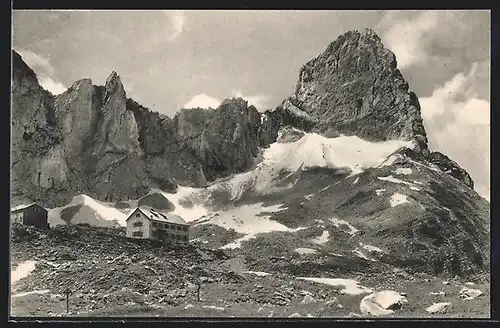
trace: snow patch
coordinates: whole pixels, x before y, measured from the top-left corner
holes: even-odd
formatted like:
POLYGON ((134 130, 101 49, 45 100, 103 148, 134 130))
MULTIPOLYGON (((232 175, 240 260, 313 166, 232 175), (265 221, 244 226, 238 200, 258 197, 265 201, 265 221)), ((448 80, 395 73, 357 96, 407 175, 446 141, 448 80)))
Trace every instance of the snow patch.
POLYGON ((273 232, 274 231, 293 232, 305 229, 301 227, 294 229, 289 228, 275 221, 270 219, 270 215, 261 215, 267 213, 274 213, 286 209, 282 207, 282 204, 274 205, 265 207, 262 202, 257 204, 245 205, 238 207, 230 208, 225 211, 218 212, 218 215, 212 215, 196 222, 197 225, 212 224, 220 226, 227 230, 233 229, 237 232, 246 235, 229 244, 222 246, 221 249, 232 249, 241 247, 241 242, 255 238, 257 234, 273 232))
POLYGON ((332 255, 339 257, 346 257, 344 255, 336 253, 329 253, 332 255))
POLYGON ((386 253, 383 250, 375 246, 363 244, 364 243, 360 243, 360 246, 366 250, 370 252, 386 253))
POLYGON ((272 275, 270 273, 255 271, 245 271, 243 273, 251 274, 261 277, 268 276, 272 275))
POLYGON ((114 204, 102 202, 94 199, 91 197, 84 194, 74 196, 71 202, 65 206, 61 207, 57 207, 49 210, 48 219, 52 225, 65 224, 67 223, 61 219, 61 211, 66 208, 81 205, 86 206, 92 210, 97 221, 103 220, 106 221, 114 221, 121 226, 126 226, 126 220, 133 209, 126 209, 122 211, 114 208, 114 204))
POLYGON ((346 226, 349 230, 348 232, 351 236, 358 232, 358 229, 357 229, 348 222, 344 220, 336 218, 330 218, 330 222, 337 228, 339 228, 342 226, 346 226))
POLYGON ((310 194, 303 197, 308 200, 312 199, 315 195, 316 194, 310 194))
POLYGON ((32 295, 39 295, 48 293, 51 290, 34 290, 36 291, 25 292, 19 293, 12 295, 13 299, 15 297, 22 297, 32 295))
POLYGON ((126 220, 129 214, 126 214, 113 207, 113 205, 101 202, 94 199, 86 195, 81 195, 81 202, 78 198, 76 201, 83 205, 86 205, 93 209, 100 218, 103 219, 112 221, 115 220, 122 226, 126 226, 126 220))
POLYGON ((205 305, 207 306, 202 306, 202 308, 207 309, 212 309, 220 311, 224 311, 227 310, 223 307, 219 307, 212 305, 205 305))
POLYGON ((375 191, 378 197, 379 196, 382 194, 382 193, 386 191, 386 189, 376 189, 375 191))
POLYGON ((307 254, 313 254, 317 253, 317 251, 313 249, 307 248, 298 248, 294 250, 296 252, 302 255, 307 254))
POLYGON ((12 271, 11 272, 11 285, 13 285, 22 279, 26 277, 35 269, 37 261, 25 261, 16 266, 16 268, 12 271))
POLYGON ((413 186, 413 184, 403 180, 396 178, 395 178, 391 175, 384 177, 378 177, 379 180, 386 181, 398 184, 404 184, 409 186, 413 186))
POLYGON ((297 279, 305 280, 328 285, 335 286, 343 286, 344 288, 340 290, 340 294, 345 295, 360 295, 364 293, 371 293, 372 289, 366 287, 360 286, 358 282, 355 280, 350 279, 328 278, 301 277, 297 277, 297 279))
POLYGON ((204 240, 200 238, 193 238, 195 239, 191 239, 190 242, 199 243, 207 244, 209 242, 206 240, 204 240))
POLYGON ((368 261, 375 261, 373 262, 377 261, 373 259, 368 257, 358 248, 357 248, 352 251, 352 252, 357 256, 368 261))
POLYGON ((359 177, 357 177, 352 184, 354 185, 355 184, 359 181, 359 177))
POLYGON ((394 207, 405 203, 409 203, 407 196, 399 193, 396 193, 392 195, 390 199, 390 203, 391 207, 394 207))
POLYGON ((312 242, 316 244, 324 244, 328 242, 330 236, 328 231, 326 230, 324 230, 321 236, 317 237, 313 239, 311 239, 311 243, 312 242))
POLYGON ((445 296, 445 292, 441 291, 439 292, 433 292, 429 293, 429 295, 434 296, 445 296))
POLYGON ((412 169, 410 168, 398 168, 395 170, 395 174, 404 175, 411 175, 412 173, 412 169))
POLYGON ((212 211, 201 204, 195 202, 192 198, 204 189, 198 188, 194 188, 188 187, 178 186, 176 193, 168 193, 160 190, 156 190, 171 202, 175 205, 175 209, 170 213, 178 215, 183 218, 187 222, 194 221, 207 214, 212 211))
POLYGON ((297 141, 290 143, 273 143, 263 154, 265 162, 273 163, 279 168, 294 172, 301 167, 307 168, 312 167, 345 168, 349 168, 353 174, 360 174, 365 168, 375 167, 386 161, 388 157, 401 147, 407 147, 412 148, 412 143, 408 141, 394 140, 376 143, 367 141, 355 136, 341 136, 336 138, 330 139, 314 133, 306 133, 303 137, 297 141))
MULTIPOLYGON (((402 184, 406 185, 410 187, 410 189, 418 191, 421 190, 421 189, 417 187, 412 183, 396 178, 391 175, 384 177, 378 177, 379 180, 386 181, 398 184, 402 184)), ((377 189, 376 191, 377 195, 380 195, 381 191, 380 194, 377 190, 385 191, 385 189, 377 189)), ((417 184, 421 184, 423 183, 419 183, 417 184)), ((410 169, 409 169, 410 171, 412 170, 410 169)))

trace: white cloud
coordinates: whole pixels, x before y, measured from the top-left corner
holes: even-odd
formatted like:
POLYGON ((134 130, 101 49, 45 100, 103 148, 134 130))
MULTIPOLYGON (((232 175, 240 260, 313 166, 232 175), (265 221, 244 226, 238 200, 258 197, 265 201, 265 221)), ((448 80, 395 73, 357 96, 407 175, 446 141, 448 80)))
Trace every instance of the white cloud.
POLYGON ((167 17, 168 24, 167 25, 167 38, 170 42, 171 41, 175 39, 182 34, 183 30, 184 31, 186 19, 184 12, 180 11, 163 11, 164 13, 167 17))
POLYGON ((57 81, 54 77, 55 71, 53 67, 50 63, 48 59, 41 56, 31 51, 22 49, 15 49, 30 68, 34 70, 37 75, 40 85, 46 90, 55 95, 61 94, 68 89, 61 83, 57 81))
POLYGON ((268 109, 270 109, 269 101, 271 100, 271 96, 267 95, 253 95, 245 96, 241 91, 237 90, 233 92, 233 96, 236 97, 240 97, 247 101, 249 105, 253 105, 257 110, 262 111, 268 109))
MULTIPOLYGON (((183 106, 183 108, 216 108, 223 102, 216 98, 209 96, 205 94, 198 94, 192 98, 187 102, 183 106)), ((265 110, 270 108, 268 101, 272 98, 267 95, 255 95, 247 96, 243 95, 241 91, 233 91, 232 96, 237 98, 241 98, 247 101, 249 105, 253 105, 259 110, 265 110)))
POLYGON ((474 63, 469 71, 457 74, 433 92, 432 96, 420 99, 422 114, 429 139, 429 146, 444 153, 454 160, 470 173, 476 185, 475 189, 485 198, 489 200, 490 178, 490 102, 480 98, 477 91, 475 82, 479 71, 484 71, 483 67, 490 64, 484 61, 483 63, 474 63))
POLYGON ((55 81, 52 78, 48 77, 41 77, 39 81, 40 85, 46 90, 50 92, 54 95, 57 95, 62 93, 66 91, 67 89, 63 84, 55 81))
POLYGON ((220 100, 209 96, 205 94, 199 94, 190 99, 190 100, 183 105, 183 108, 189 109, 190 108, 202 108, 206 109, 211 108, 216 108, 221 104, 220 100))
POLYGON ((396 56, 398 64, 398 68, 402 69, 414 65, 423 64, 427 62, 428 58, 426 51, 427 34, 431 31, 435 29, 443 14, 436 11, 423 11, 413 19, 405 20, 399 16, 394 12, 387 13, 378 24, 377 28, 387 31, 382 36, 383 41, 386 45, 396 56))

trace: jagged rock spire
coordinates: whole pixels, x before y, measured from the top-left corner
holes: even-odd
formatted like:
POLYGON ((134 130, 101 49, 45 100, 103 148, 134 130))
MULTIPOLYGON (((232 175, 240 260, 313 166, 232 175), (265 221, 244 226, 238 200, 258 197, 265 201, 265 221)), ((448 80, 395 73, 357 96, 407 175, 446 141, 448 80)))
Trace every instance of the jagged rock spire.
POLYGON ((112 71, 112 72, 106 80, 105 87, 105 97, 109 97, 110 94, 119 94, 121 98, 125 98, 126 95, 123 84, 121 80, 119 75, 114 71, 112 71))
POLYGON ((343 34, 330 44, 324 52, 307 63, 301 68, 295 94, 288 99, 299 110, 307 114, 316 121, 314 131, 321 133, 339 133, 358 136, 371 141, 382 141, 390 139, 416 140, 422 150, 427 150, 427 139, 420 112, 420 107, 417 96, 410 91, 408 84, 396 66, 397 64, 394 54, 384 46, 379 36, 371 28, 360 31, 350 31, 343 34))

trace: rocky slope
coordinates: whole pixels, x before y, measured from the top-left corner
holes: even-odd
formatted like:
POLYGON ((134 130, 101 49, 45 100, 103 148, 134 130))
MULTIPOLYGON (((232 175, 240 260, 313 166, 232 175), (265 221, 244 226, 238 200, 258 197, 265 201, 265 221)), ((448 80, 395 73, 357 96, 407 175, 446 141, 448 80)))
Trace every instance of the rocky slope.
MULTIPOLYGON (((123 226, 128 213, 138 204, 151 203, 181 216, 192 225, 190 242, 206 248, 223 250, 225 254, 250 270, 291 277, 350 279, 361 276, 368 280, 402 270, 411 277, 419 274, 489 281, 489 203, 475 192, 469 174, 445 155, 429 150, 417 98, 400 73, 394 56, 371 30, 347 32, 329 45, 325 52, 302 67, 296 92, 275 109, 260 113, 242 99, 227 99, 216 109, 181 109, 173 119, 154 112, 127 98, 118 74, 112 73, 104 86, 95 86, 87 79, 77 81, 64 93, 55 97, 41 88, 33 71, 14 52, 12 136, 13 141, 12 192, 14 204, 37 200, 50 207, 49 218, 51 225, 86 223, 103 227, 123 226)), ((381 288, 390 288, 379 281, 381 288)))
POLYGON ((201 246, 178 247, 124 238, 122 230, 98 228, 82 225, 60 226, 45 232, 14 226, 12 236, 11 315, 15 317, 45 317, 62 316, 85 317, 115 316, 210 317, 345 317, 349 318, 386 316, 393 317, 453 317, 472 318, 487 317, 489 313, 489 284, 457 279, 444 280, 423 274, 410 275, 401 270, 388 271, 383 275, 369 273, 344 279, 320 279, 312 277, 299 278, 286 272, 269 273, 254 271, 239 258, 201 246), (67 288, 71 291, 69 298, 70 313, 66 314, 66 298, 64 293, 67 288), (197 298, 197 282, 201 284, 199 302, 197 298))

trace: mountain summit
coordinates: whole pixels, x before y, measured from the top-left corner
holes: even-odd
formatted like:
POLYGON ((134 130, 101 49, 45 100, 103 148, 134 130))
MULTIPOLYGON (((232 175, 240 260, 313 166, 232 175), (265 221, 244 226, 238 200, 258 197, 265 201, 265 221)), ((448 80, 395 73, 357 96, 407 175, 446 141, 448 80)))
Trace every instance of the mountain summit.
POLYGON ((427 139, 420 113, 420 106, 416 95, 409 90, 409 86, 397 68, 396 56, 384 46, 374 30, 366 29, 362 32, 349 31, 331 43, 323 53, 308 62, 301 68, 295 94, 289 100, 292 104, 312 117, 316 122, 314 130, 320 132, 334 132, 347 135, 356 135, 369 141, 382 141, 394 139, 410 140, 415 139, 420 142, 420 147, 425 151, 427 139))

